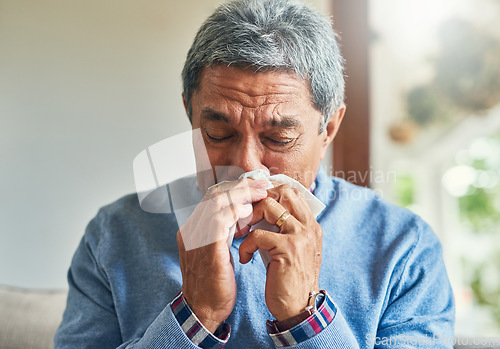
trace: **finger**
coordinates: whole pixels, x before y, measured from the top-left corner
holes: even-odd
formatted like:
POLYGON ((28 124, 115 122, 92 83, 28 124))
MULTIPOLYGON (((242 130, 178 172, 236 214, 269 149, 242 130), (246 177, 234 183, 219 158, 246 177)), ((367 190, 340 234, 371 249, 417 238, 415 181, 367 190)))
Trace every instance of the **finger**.
POLYGON ((252 215, 253 208, 251 204, 245 204, 241 205, 231 205, 225 208, 216 214, 210 217, 204 226, 197 230, 203 232, 203 241, 210 243, 222 240, 226 241, 228 238, 232 228, 240 219, 248 219, 248 217, 252 215))
POLYGON ((250 230, 250 226, 246 223, 239 221, 237 224, 237 228, 234 237, 236 238, 240 238, 246 236, 250 230))
POLYGON ((213 220, 217 222, 219 228, 230 228, 239 221, 247 219, 253 214, 253 207, 251 204, 247 204, 237 205, 233 204, 223 209, 220 213, 213 217, 213 220))
POLYGON ((239 249, 240 263, 245 264, 249 262, 252 258, 255 252, 260 249, 267 251, 271 251, 279 245, 280 238, 283 237, 279 234, 263 230, 258 229, 249 233, 243 242, 240 244, 239 249))
MULTIPOLYGON (((287 212, 287 209, 275 200, 268 197, 253 206, 252 218, 249 224, 250 226, 255 224, 259 222, 264 219, 268 223, 274 226, 283 213, 287 212)), ((289 233, 294 231, 293 225, 299 223, 296 218, 291 215, 282 223, 280 230, 280 232, 285 233, 285 232, 289 233)))
POLYGON ((200 206, 209 205, 211 202, 201 202, 199 206, 201 214, 199 215, 192 215, 189 219, 188 224, 183 225, 180 229, 185 249, 190 250, 211 244, 218 241, 227 241, 230 233, 232 233, 231 229, 239 219, 247 217, 252 214, 253 208, 251 203, 239 205, 233 204, 215 212, 213 208, 204 208, 200 206))
POLYGON ((307 202, 298 189, 293 188, 287 185, 282 185, 268 190, 268 196, 273 198, 292 214, 295 218, 301 222, 305 223, 312 218, 314 218, 307 202))
POLYGON ((205 207, 210 209, 211 215, 233 204, 239 205, 256 202, 261 200, 267 196, 267 191, 262 188, 255 188, 247 186, 245 187, 241 187, 221 192, 219 191, 216 195, 209 198, 204 201, 209 204, 205 207))
POLYGON ((248 216, 240 218, 237 223, 237 227, 235 237, 237 238, 244 237, 249 231, 250 227, 250 223, 252 219, 253 215, 253 206, 251 212, 248 216))
POLYGON ((217 186, 221 193, 225 191, 234 189, 239 188, 252 187, 258 189, 266 189, 267 187, 267 182, 264 180, 255 180, 248 178, 243 178, 241 179, 229 182, 222 183, 214 187, 217 191, 217 186))

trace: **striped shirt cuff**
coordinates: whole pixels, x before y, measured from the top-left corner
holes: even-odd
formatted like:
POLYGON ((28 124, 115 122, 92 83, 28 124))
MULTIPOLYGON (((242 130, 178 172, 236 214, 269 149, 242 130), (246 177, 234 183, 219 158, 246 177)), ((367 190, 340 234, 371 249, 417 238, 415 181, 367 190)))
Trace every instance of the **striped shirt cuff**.
POLYGON ((175 317, 188 338, 196 345, 202 348, 209 349, 216 349, 221 348, 228 342, 230 335, 230 327, 227 323, 223 323, 213 335, 208 329, 207 330, 198 319, 185 300, 182 291, 180 291, 171 303, 171 308, 175 317))
POLYGON ((273 331, 272 321, 267 320, 267 332, 272 339, 276 347, 283 347, 295 345, 313 337, 324 329, 332 322, 336 312, 336 307, 328 294, 327 293, 321 304, 318 305, 318 310, 302 322, 288 330, 277 333, 273 331))

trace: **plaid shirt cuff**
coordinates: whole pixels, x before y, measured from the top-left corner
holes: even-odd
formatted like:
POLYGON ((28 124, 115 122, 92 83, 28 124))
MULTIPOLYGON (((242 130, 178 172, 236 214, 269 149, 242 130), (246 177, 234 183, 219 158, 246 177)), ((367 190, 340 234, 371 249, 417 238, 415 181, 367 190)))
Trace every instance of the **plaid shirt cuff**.
POLYGON ((182 291, 179 292, 171 303, 171 308, 178 322, 185 333, 194 344, 202 348, 209 349, 215 349, 222 348, 227 342, 230 336, 230 327, 227 323, 223 323, 213 335, 208 329, 207 330, 198 319, 185 300, 182 291))
POLYGON ((336 307, 327 293, 321 304, 318 304, 318 310, 302 322, 288 330, 281 332, 274 332, 272 322, 268 320, 266 325, 268 334, 272 339, 276 347, 283 347, 295 345, 309 339, 323 330, 331 323, 336 313, 336 307))

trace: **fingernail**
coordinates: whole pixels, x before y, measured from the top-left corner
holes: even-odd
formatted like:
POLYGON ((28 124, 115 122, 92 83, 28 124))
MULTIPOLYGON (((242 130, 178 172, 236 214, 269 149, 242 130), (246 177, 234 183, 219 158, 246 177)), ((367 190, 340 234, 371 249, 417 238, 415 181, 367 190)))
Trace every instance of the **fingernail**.
POLYGON ((267 186, 267 181, 263 180, 256 180, 252 182, 254 187, 259 188, 264 188, 264 190, 267 186))

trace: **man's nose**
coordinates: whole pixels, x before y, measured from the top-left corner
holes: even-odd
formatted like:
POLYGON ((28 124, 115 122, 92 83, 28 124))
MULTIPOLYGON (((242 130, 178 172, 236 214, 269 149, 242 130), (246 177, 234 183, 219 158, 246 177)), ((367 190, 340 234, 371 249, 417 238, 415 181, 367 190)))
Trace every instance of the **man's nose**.
POLYGON ((249 140, 245 140, 239 144, 239 146, 234 149, 232 156, 232 166, 234 166, 241 169, 243 173, 258 169, 268 169, 263 163, 263 156, 262 151, 254 141, 249 140))

